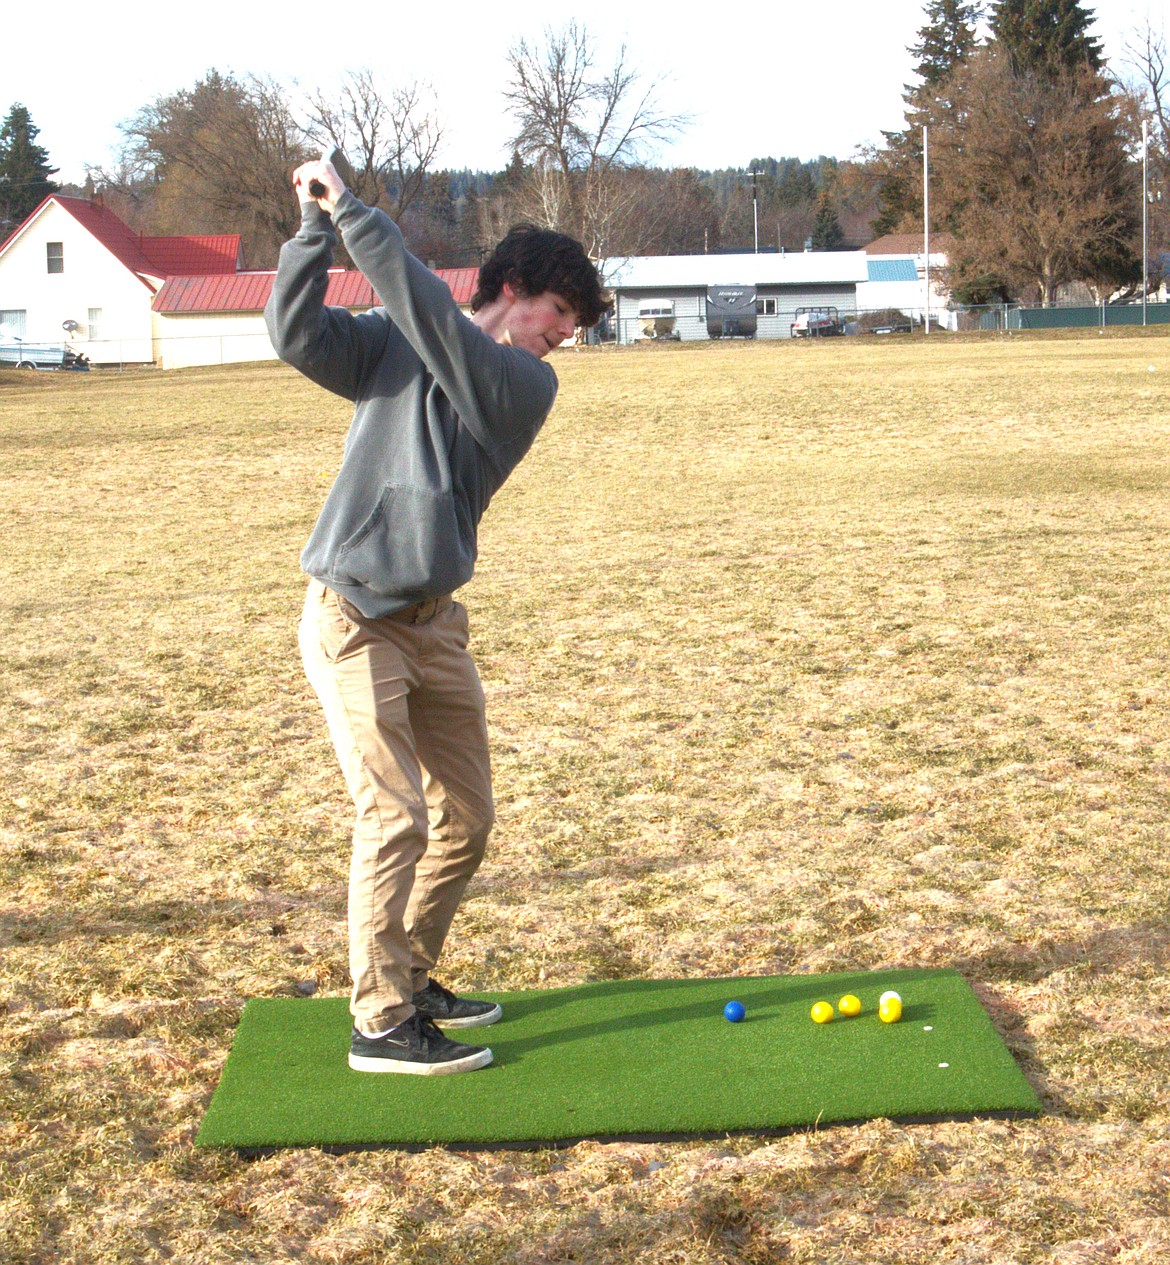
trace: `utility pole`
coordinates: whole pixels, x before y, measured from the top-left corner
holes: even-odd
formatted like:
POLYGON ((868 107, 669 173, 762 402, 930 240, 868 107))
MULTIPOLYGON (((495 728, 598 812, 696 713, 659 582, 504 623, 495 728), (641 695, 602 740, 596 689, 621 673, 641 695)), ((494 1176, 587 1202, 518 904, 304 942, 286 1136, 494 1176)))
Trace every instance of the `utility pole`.
POLYGON ((752 182, 753 217, 754 221, 754 253, 759 253, 758 207, 757 188, 757 178, 760 172, 753 168, 750 173, 752 182))
POLYGON ((925 263, 924 278, 924 319, 926 336, 930 334, 930 222, 929 199, 929 157, 928 126, 923 126, 923 196, 924 218, 924 259, 925 263))
POLYGON ((1149 206, 1148 187, 1148 121, 1142 121, 1142 201, 1143 205, 1142 228, 1142 325, 1147 326, 1147 295, 1149 278, 1148 259, 1148 210, 1149 206))

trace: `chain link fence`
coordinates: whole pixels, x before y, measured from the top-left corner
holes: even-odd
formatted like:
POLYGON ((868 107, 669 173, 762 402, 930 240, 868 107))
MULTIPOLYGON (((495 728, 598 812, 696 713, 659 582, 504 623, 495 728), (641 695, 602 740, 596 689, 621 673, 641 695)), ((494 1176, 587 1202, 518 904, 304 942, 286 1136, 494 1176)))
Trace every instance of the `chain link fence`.
POLYGON ((961 331, 1010 331, 1154 325, 1170 323, 1170 303, 1142 303, 1113 304, 1103 303, 1092 305, 1031 305, 1009 304, 977 306, 955 309, 956 328, 961 331))

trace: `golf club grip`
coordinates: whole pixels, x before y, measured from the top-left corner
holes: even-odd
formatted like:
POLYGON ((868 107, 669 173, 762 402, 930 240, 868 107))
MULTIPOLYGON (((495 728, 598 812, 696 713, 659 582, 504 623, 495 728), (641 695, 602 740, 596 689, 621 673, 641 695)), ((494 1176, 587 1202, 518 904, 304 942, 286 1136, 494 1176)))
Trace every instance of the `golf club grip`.
MULTIPOLYGON (((353 171, 345 155, 339 147, 335 145, 324 148, 322 155, 322 162, 331 164, 343 183, 348 187, 352 187, 354 183, 353 171)), ((308 188, 309 194, 314 198, 320 198, 326 195, 328 189, 320 180, 313 178, 309 181, 308 188)))

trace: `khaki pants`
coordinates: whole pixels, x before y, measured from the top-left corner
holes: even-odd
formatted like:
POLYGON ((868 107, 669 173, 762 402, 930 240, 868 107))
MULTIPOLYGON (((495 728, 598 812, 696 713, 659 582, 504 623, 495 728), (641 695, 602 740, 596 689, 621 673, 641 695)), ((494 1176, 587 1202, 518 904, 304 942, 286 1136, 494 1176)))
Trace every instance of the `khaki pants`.
POLYGON ((379 620, 366 618, 351 604, 315 580, 310 582, 298 634, 306 673, 323 706, 329 731, 356 808, 348 901, 352 1011, 357 1026, 372 1030, 401 1022, 412 1013, 411 994, 426 985, 467 884, 482 859, 494 817, 483 689, 468 650, 468 628, 465 607, 445 597, 379 620))

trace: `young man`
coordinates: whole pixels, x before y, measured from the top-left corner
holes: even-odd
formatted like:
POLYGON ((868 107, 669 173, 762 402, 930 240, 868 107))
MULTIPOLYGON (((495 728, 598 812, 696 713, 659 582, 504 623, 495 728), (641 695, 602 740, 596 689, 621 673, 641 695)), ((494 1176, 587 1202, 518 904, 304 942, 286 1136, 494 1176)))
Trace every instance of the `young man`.
POLYGON ((451 595, 472 577, 478 523, 492 496, 528 450, 553 404, 558 381, 543 357, 581 325, 595 324, 604 304, 597 273, 577 242, 558 234, 526 227, 511 230, 482 268, 470 320, 459 311, 446 285, 407 252, 396 224, 354 198, 329 162, 313 162, 293 173, 303 217, 300 232, 283 247, 266 321, 277 354, 315 382, 355 403, 341 467, 301 559, 310 581, 299 632, 305 669, 320 701, 356 809, 348 907, 353 1020, 349 1064, 358 1071, 433 1074, 469 1070, 491 1062, 491 1049, 453 1041, 439 1030, 491 1024, 501 1017, 500 1007, 457 997, 430 977, 464 890, 482 858, 494 817, 483 691, 469 653, 466 611, 451 595), (361 316, 324 305, 328 270, 338 235, 383 305, 361 316))

